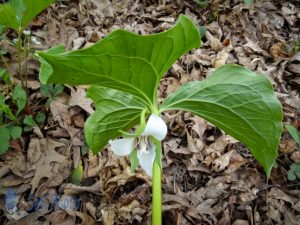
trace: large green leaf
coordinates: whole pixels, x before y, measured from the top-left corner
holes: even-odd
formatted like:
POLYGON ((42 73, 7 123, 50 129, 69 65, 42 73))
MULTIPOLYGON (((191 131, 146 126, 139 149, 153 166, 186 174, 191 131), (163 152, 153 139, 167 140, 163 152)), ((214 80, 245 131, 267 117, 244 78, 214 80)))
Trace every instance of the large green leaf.
POLYGON ((29 22, 52 3, 55 1, 53 0, 10 0, 9 3, 4 4, 0 4, 0 25, 4 25, 8 27, 12 28, 16 30, 26 27, 29 22))
POLYGON ((17 30, 19 26, 19 23, 16 17, 14 8, 9 4, 0 4, 0 25, 3 25, 9 28, 12 28, 17 30))
POLYGON ((161 111, 175 109, 189 111, 211 122, 248 146, 254 156, 262 165, 267 175, 269 175, 277 155, 277 150, 282 130, 282 109, 280 103, 275 96, 270 82, 265 76, 254 73, 242 67, 235 65, 225 65, 217 70, 204 81, 197 81, 188 83, 179 88, 176 92, 168 96, 165 100, 162 105, 161 111))
POLYGON ((113 139, 120 135, 119 129, 120 130, 126 131, 136 125, 139 121, 140 115, 143 109, 145 109, 147 106, 140 101, 140 99, 128 93, 95 85, 88 90, 87 96, 93 99, 96 106, 96 112, 90 116, 87 120, 85 124, 85 133, 86 141, 95 154, 102 149, 106 145, 110 139, 113 139))
POLYGON ((185 16, 181 16, 175 26, 171 29, 163 33, 142 36, 134 34, 124 30, 117 30, 113 32, 105 38, 94 45, 88 48, 55 55, 41 52, 37 53, 52 66, 53 73, 40 73, 41 81, 45 83, 64 83, 76 85, 81 84, 97 84, 111 88, 121 90, 132 94, 139 97, 149 103, 156 103, 156 91, 160 79, 173 63, 183 54, 193 48, 200 46, 200 37, 197 29, 190 19, 185 16))
MULTIPOLYGON (((41 65, 39 77, 42 83, 45 84, 47 83, 47 79, 44 78, 46 78, 52 74, 53 72, 52 66, 45 60, 41 57, 39 59, 41 63, 41 65)), ((54 47, 47 50, 45 52, 50 55, 55 55, 60 54, 65 52, 65 49, 63 45, 59 45, 59 46, 54 47)))
MULTIPOLYGON (((51 4, 56 0, 42 0, 36 1, 38 0, 23 0, 24 8, 20 10, 21 14, 19 14, 20 18, 22 18, 21 21, 22 27, 24 27, 35 17, 44 10, 51 4)), ((20 3, 20 0, 13 0, 13 2, 17 2, 17 7, 20 3)))

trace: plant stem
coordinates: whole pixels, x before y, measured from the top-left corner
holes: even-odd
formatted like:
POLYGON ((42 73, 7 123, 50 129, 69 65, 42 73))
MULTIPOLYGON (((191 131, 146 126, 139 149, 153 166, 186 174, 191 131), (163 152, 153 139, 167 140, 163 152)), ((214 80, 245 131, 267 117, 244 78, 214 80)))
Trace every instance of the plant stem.
POLYGON ((157 156, 154 162, 153 169, 152 189, 152 225, 161 225, 162 223, 162 197, 161 178, 162 171, 161 168, 161 142, 156 140, 155 139, 156 150, 156 154, 157 156))
POLYGON ((22 40, 21 42, 22 29, 20 28, 18 32, 17 48, 17 52, 18 68, 19 78, 21 82, 22 87, 24 88, 23 77, 21 62, 21 56, 22 40))

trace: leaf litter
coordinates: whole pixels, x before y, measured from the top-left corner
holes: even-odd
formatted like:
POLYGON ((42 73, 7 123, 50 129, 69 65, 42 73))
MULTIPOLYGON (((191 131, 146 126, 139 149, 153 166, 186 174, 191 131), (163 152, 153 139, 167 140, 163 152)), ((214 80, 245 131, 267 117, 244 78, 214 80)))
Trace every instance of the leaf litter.
MULTIPOLYGON (((292 124, 299 129, 300 99, 299 95, 300 59, 299 45, 300 41, 300 5, 298 1, 257 1, 249 5, 240 0, 214 0, 209 2, 208 7, 201 8, 195 1, 189 0, 178 1, 160 0, 102 0, 80 0, 78 1, 61 1, 54 4, 36 18, 30 25, 34 49, 41 50, 61 44, 65 45, 67 49, 78 49, 87 47, 101 39, 115 29, 120 28, 141 34, 154 33, 169 29, 181 12, 190 16, 198 26, 204 26, 203 46, 181 57, 166 74, 159 88, 159 95, 161 99, 188 81, 205 79, 214 69, 228 63, 235 63, 243 65, 250 69, 268 75, 284 108, 284 122, 292 124)), ((33 104, 31 111, 33 114, 41 110, 47 112, 47 121, 34 132, 25 135, 18 141, 11 143, 12 149, 0 157, 0 195, 1 223, 8 224, 151 224, 151 180, 139 169, 135 174, 131 173, 128 159, 115 157, 108 146, 100 153, 93 155, 86 145, 83 134, 84 121, 94 110, 90 99, 85 98, 86 87, 66 87, 63 93, 50 102, 50 106, 44 105, 45 99, 39 92, 38 65, 35 59, 29 59, 29 78, 30 98, 33 104), (60 203, 65 199, 79 198, 79 208, 63 208, 57 204, 50 208, 52 195, 60 196, 60 203), (70 182, 70 174, 79 164, 83 164, 83 178, 79 186, 70 182), (5 194, 12 189, 15 193, 15 209, 8 211, 5 204, 5 194), (41 209, 31 209, 32 201, 30 194, 39 197, 46 196, 45 201, 46 206, 41 209)), ((300 161, 300 149, 287 132, 283 132, 277 163, 267 184, 262 169, 254 160, 246 147, 204 120, 181 111, 165 112, 163 116, 168 125, 169 133, 164 143, 163 176, 163 216, 164 224, 225 224, 243 225, 262 224, 278 224, 295 225, 300 223, 300 181, 288 181, 287 174, 291 163, 300 161)), ((5 59, 10 65, 10 71, 16 72, 15 49, 6 42, 1 41, 1 47, 10 53, 5 59)))

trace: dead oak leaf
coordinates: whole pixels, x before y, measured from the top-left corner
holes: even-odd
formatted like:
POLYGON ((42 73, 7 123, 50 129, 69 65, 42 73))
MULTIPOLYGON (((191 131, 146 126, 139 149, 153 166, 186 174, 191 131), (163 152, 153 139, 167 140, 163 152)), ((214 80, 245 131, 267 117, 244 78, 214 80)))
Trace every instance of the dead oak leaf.
POLYGON ((69 101, 69 106, 78 106, 80 107, 90 114, 93 114, 94 112, 94 111, 91 106, 92 102, 92 100, 86 97, 86 91, 82 88, 77 87, 76 90, 73 87, 69 86, 68 86, 71 91, 71 97, 69 101))
POLYGON ((68 127, 71 123, 71 115, 69 111, 68 110, 69 107, 66 105, 56 100, 53 100, 50 105, 50 110, 52 114, 54 120, 58 122, 60 126, 64 128, 68 128, 68 127))
POLYGON ((33 194, 37 187, 38 187, 39 183, 42 178, 49 178, 49 179, 56 175, 52 173, 53 164, 54 162, 59 163, 67 163, 67 161, 66 157, 60 154, 55 151, 55 148, 64 146, 64 144, 60 142, 55 141, 51 139, 45 139, 47 138, 39 140, 41 141, 42 154, 39 160, 34 164, 33 163, 32 169, 35 170, 35 174, 31 182, 32 187, 31 188, 31 194, 33 194))

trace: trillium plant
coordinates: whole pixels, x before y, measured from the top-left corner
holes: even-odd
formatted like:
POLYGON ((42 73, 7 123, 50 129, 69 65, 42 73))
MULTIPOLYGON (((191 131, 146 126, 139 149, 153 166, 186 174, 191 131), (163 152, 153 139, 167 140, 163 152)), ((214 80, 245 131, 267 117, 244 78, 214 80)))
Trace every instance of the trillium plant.
POLYGON ((161 142, 167 134, 167 127, 161 116, 162 112, 170 110, 179 110, 188 111, 207 120, 248 146, 253 155, 262 166, 268 178, 277 155, 277 149, 282 129, 282 111, 280 103, 275 96, 271 83, 264 75, 257 74, 247 69, 237 65, 226 65, 217 69, 206 79, 202 81, 194 81, 184 84, 173 93, 169 95, 159 104, 157 96, 157 92, 160 80, 166 72, 179 57, 194 48, 199 48, 201 44, 199 33, 196 27, 190 19, 182 15, 172 29, 161 33, 142 36, 122 30, 115 31, 89 48, 66 52, 62 46, 55 47, 45 52, 37 52, 41 62, 40 79, 42 83, 62 83, 74 85, 80 85, 87 84, 91 85, 86 95, 94 101, 97 110, 87 120, 85 124, 85 136, 88 144, 95 154, 100 151, 109 143, 113 152, 120 156, 129 155, 132 169, 136 168, 139 164, 148 175, 152 177, 152 223, 158 225, 162 223, 161 192, 162 169, 161 165, 162 153, 161 142))

